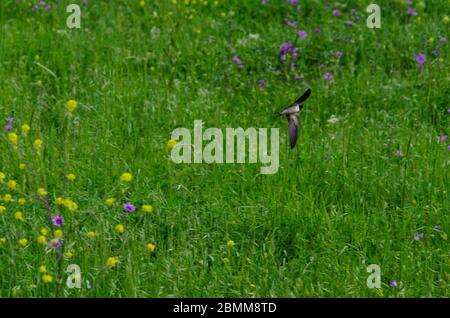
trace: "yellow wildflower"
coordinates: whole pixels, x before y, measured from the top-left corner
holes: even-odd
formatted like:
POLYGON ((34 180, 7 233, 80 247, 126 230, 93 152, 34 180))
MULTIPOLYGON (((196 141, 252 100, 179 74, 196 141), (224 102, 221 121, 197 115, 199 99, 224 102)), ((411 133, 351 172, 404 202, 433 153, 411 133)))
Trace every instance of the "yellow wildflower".
POLYGON ((133 178, 132 174, 130 173, 124 172, 126 173, 123 173, 120 177, 120 181, 125 182, 131 182, 133 178))
POLYGON ((20 221, 24 221, 23 217, 23 213, 21 211, 17 211, 16 213, 15 211, 14 217, 15 219, 20 221))
POLYGON ((73 257, 73 253, 70 251, 68 251, 64 253, 64 256, 67 258, 72 258, 73 257))
POLYGON ((144 7, 145 5, 145 1, 144 0, 140 0, 140 2, 139 3, 141 7, 144 7))
POLYGON ((0 239, 0 245, 5 244, 7 240, 5 239, 7 238, 3 237, 1 238, 0 239))
POLYGON ((112 268, 118 265, 119 261, 119 258, 116 256, 112 256, 114 257, 109 257, 107 260, 106 265, 107 267, 112 268))
POLYGON ((109 198, 105 200, 105 204, 108 206, 112 206, 114 204, 115 200, 114 198, 109 198))
POLYGON ((171 139, 167 141, 166 145, 166 149, 167 151, 171 151, 175 146, 177 144, 177 140, 173 139, 171 139))
POLYGON ((46 228, 41 228, 40 233, 41 235, 46 236, 48 233, 48 229, 46 228))
POLYGON ((235 243, 233 240, 228 240, 227 243, 226 243, 229 248, 230 248, 234 247, 235 243))
POLYGON ((6 176, 3 172, 0 172, 0 182, 1 184, 4 180, 6 176))
POLYGON ((450 22, 450 20, 449 16, 444 16, 443 21, 446 25, 447 24, 450 22))
POLYGON ((125 229, 124 225, 120 224, 119 224, 115 226, 115 231, 120 234, 124 233, 125 229))
POLYGON ((152 212, 154 211, 154 207, 153 206, 148 204, 144 204, 142 207, 143 212, 150 213, 148 212, 152 212))
POLYGON ((28 240, 24 238, 23 238, 19 240, 19 245, 22 247, 26 247, 28 244, 28 240))
POLYGON ((77 107, 77 102, 74 100, 69 100, 67 103, 67 109, 71 112, 73 112, 77 107))
POLYGON ((7 203, 12 201, 13 199, 11 195, 9 194, 5 194, 3 198, 4 201, 7 202, 7 203))
POLYGON ((156 248, 156 245, 152 243, 148 243, 147 246, 147 250, 151 251, 149 252, 154 252, 156 248))
POLYGON ((38 195, 42 197, 44 197, 48 195, 48 193, 45 188, 39 188, 37 191, 38 195))
POLYGON ((7 183, 7 187, 11 190, 16 190, 17 184, 18 183, 14 180, 9 180, 7 183))
POLYGON ((73 200, 69 199, 64 199, 63 204, 69 211, 73 212, 77 210, 78 208, 78 206, 73 200))
POLYGON ((71 173, 66 176, 66 177, 68 181, 74 181, 76 179, 76 175, 71 173))
POLYGON ((42 276, 42 281, 45 283, 51 283, 53 281, 53 277, 50 275, 46 274, 42 276))
POLYGON ((37 241, 39 244, 44 245, 46 244, 46 237, 43 235, 41 235, 37 237, 37 241))
POLYGON ((62 238, 63 236, 63 231, 59 229, 58 229, 53 232, 55 233, 53 233, 55 238, 62 238))
POLYGON ((8 133, 8 137, 11 142, 15 145, 17 145, 18 141, 18 137, 17 134, 13 133, 8 133))
POLYGON ((45 265, 41 265, 39 268, 39 272, 42 273, 46 273, 47 271, 46 266, 45 265))
POLYGON ((61 197, 57 197, 55 201, 55 204, 58 205, 63 205, 65 200, 63 200, 65 199, 61 197))
POLYGON ((34 148, 38 151, 40 150, 43 144, 43 141, 40 139, 36 139, 33 144, 34 148))
POLYGON ((25 205, 26 203, 26 199, 24 198, 19 198, 18 200, 18 204, 21 205, 25 205))
POLYGON ((97 236, 96 232, 92 231, 90 231, 87 233, 88 237, 93 238, 95 238, 97 236))
POLYGON ((6 207, 5 207, 1 205, 0 206, 0 215, 4 213, 6 211, 6 207))
POLYGON ((21 127, 22 133, 24 136, 28 135, 29 132, 31 128, 30 127, 28 124, 23 124, 21 127))
POLYGON ((26 168, 26 164, 22 163, 19 164, 19 169, 21 170, 25 170, 26 168))

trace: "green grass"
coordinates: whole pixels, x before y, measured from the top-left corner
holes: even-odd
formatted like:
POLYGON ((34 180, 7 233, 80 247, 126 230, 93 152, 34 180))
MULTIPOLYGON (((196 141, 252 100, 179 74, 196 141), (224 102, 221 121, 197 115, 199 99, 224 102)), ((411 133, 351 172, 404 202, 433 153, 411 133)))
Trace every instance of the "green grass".
POLYGON ((446 234, 449 230, 450 190, 448 141, 439 143, 439 136, 449 134, 449 44, 444 42, 438 56, 431 52, 442 36, 449 36, 443 17, 450 12, 448 1, 413 2, 419 18, 407 16, 405 1, 378 0, 382 13, 382 29, 367 29, 364 1, 342 1, 327 8, 319 1, 301 1, 301 12, 285 1, 219 1, 195 2, 147 1, 142 8, 137 1, 88 1, 65 1, 48 12, 31 10, 31 1, 1 0, 0 11, 0 117, 14 116, 14 131, 20 136, 17 148, 12 147, 5 132, 0 141, 0 170, 7 175, 0 187, 0 198, 10 192, 15 202, 0 202, 6 209, 0 219, 0 289, 0 297, 416 297, 446 297, 449 292, 449 247, 446 234), (260 175, 260 164, 174 164, 164 146, 176 127, 193 128, 193 121, 202 119, 207 127, 280 127, 280 169, 275 175, 260 175), (272 115, 296 98, 309 86, 313 92, 302 113, 302 127, 296 149, 289 150, 285 120, 272 115), (51 211, 65 216, 63 246, 55 251, 36 242, 41 227, 52 228, 49 212, 35 192, 40 187, 46 187, 51 211), (293 72, 279 62, 279 48, 284 41, 295 42, 300 54, 293 72), (79 2, 82 12, 82 29, 67 29, 65 5, 79 2), (65 268, 72 263, 82 267, 82 289, 67 289, 65 268), (379 290, 366 287, 368 264, 380 264, 382 285, 379 290), (53 203, 57 197, 72 198, 80 207, 73 213, 53 203), (129 200, 138 206, 138 211, 122 218, 120 205, 129 200), (44 264, 54 281, 45 285, 38 268, 44 264), (351 27, 346 25, 354 6, 362 18, 351 27), (415 56, 423 52, 428 57, 422 71, 418 70, 415 56), (78 101, 78 108, 70 115, 65 106, 69 98, 78 101), (120 183, 119 176, 128 171, 135 177, 131 183, 120 183), (105 266, 110 256, 119 256, 120 263, 112 269, 105 266), (20 125, 27 122, 32 128, 27 138, 20 134, 20 125), (155 212, 145 214, 139 209, 144 202, 155 206, 155 212), (39 154, 32 147, 36 137, 45 141, 39 154), (233 53, 238 55, 245 65, 241 70, 232 62, 233 53), (103 201, 111 196, 117 199, 116 207, 107 207, 103 201), (296 40, 296 30, 307 30, 308 38, 296 40), (18 182, 16 191, 8 190, 6 182, 12 179, 18 182), (330 59, 330 50, 344 52, 341 59, 330 59), (124 234, 117 234, 113 228, 120 223, 126 226, 124 234), (57 260, 61 252, 71 251, 74 257, 57 260), (328 70, 335 78, 330 83, 321 77, 328 70), (23 211, 24 222, 14 220, 14 212, 23 211), (145 248, 150 241, 158 246, 153 254, 145 248), (301 22, 297 28, 287 27, 285 20, 301 22), (67 173, 77 174, 74 183, 64 180, 67 173), (30 243, 23 249, 17 241, 25 237, 30 243), (340 121, 331 125, 326 120, 335 114, 340 121), (342 17, 331 15, 332 8, 340 8, 342 17), (20 197, 29 199, 24 207, 17 204, 20 197), (417 233, 425 233, 421 241, 412 240, 417 233), (400 283, 398 288, 389 287, 391 279, 400 283), (264 89, 257 86, 260 79, 267 80, 264 89), (294 79, 294 73, 304 73, 304 79, 294 79), (19 163, 28 163, 25 170, 19 169, 19 163), (235 241, 234 247, 227 247, 227 240, 235 241), (86 235, 95 230, 97 238, 86 235), (397 158, 397 149, 405 154, 397 158))

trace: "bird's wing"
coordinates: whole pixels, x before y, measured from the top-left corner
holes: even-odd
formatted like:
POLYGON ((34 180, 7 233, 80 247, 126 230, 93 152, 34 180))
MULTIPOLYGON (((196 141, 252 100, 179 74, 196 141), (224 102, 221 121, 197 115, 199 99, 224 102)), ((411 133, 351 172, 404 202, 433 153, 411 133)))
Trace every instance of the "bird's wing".
POLYGON ((295 105, 298 104, 300 105, 305 101, 308 99, 311 94, 311 89, 307 88, 309 89, 301 96, 291 105, 295 105))
POLYGON ((299 125, 299 119, 296 115, 292 114, 293 115, 288 115, 286 116, 288 121, 288 131, 290 142, 290 146, 292 150, 295 147, 298 135, 299 125))
POLYGON ((303 107, 302 103, 311 95, 311 89, 309 89, 293 103, 292 104, 281 111, 276 113, 278 116, 287 114, 300 111, 303 107), (298 109, 297 107, 298 105, 298 109))

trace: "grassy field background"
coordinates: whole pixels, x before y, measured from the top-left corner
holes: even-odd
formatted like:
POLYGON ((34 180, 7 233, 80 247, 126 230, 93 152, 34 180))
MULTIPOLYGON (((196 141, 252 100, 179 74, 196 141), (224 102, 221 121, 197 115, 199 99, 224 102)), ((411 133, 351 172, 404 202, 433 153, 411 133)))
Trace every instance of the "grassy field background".
POLYGON ((450 203, 449 152, 449 96, 448 1, 376 1, 381 8, 381 29, 367 29, 366 22, 368 1, 300 1, 297 6, 289 1, 117 1, 46 1, 45 7, 37 1, 4 0, 0 1, 0 116, 13 119, 11 131, 3 130, 0 145, 0 207, 0 297, 443 297, 448 296, 450 259, 448 239, 450 203), (194 120, 204 120, 204 127, 280 127, 280 170, 274 175, 260 175, 260 164, 174 164, 165 146, 176 126, 192 129, 194 120), (302 127, 296 149, 290 151, 285 120, 272 115, 299 96, 309 86, 313 92, 302 113, 302 127), (66 7, 71 2, 81 6, 81 29, 68 29, 66 7), (294 68, 279 59, 282 43, 290 42, 299 49, 294 68), (381 269, 381 289, 371 289, 366 286, 368 264, 378 264, 381 269), (82 281, 81 289, 66 287, 68 264, 80 265, 82 281), (137 210, 123 217, 122 203, 133 202, 137 210), (63 215, 65 222, 60 228, 51 224, 54 215, 63 215), (66 106, 68 100, 76 100, 78 107, 71 113, 66 106), (124 172, 133 174, 131 183, 119 179, 124 172), (61 247, 51 248, 49 242, 58 236, 61 247), (141 208, 145 203, 154 206, 154 211, 145 213, 141 208), (32 127, 27 136, 20 131, 23 123, 32 127), (417 55, 424 54, 427 60, 419 66, 417 55), (104 203, 107 198, 116 198, 112 207, 104 203), (43 140, 39 151, 35 148, 35 139, 43 140), (233 61, 234 54, 242 61, 242 68, 233 61), (11 132, 17 135, 17 146, 11 141, 11 132), (124 226, 124 233, 116 232, 118 223, 124 226), (75 181, 66 180, 69 173, 76 175, 75 181), (334 77, 331 81, 324 78, 326 71, 334 77), (57 198, 70 198, 75 205, 57 198), (328 122, 334 114, 338 121, 328 122), (303 29, 307 37, 297 35, 303 29))

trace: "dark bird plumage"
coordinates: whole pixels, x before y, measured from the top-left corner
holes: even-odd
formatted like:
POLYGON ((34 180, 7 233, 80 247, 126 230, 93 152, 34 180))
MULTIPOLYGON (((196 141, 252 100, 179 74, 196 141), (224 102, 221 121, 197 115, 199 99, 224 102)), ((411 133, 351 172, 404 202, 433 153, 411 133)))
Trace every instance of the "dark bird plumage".
POLYGON ((299 118, 297 115, 303 107, 303 103, 308 99, 311 94, 311 89, 309 89, 293 103, 290 106, 279 112, 275 114, 279 116, 285 115, 288 121, 288 131, 290 142, 290 146, 292 150, 295 147, 298 136, 298 134, 300 123, 299 118))

